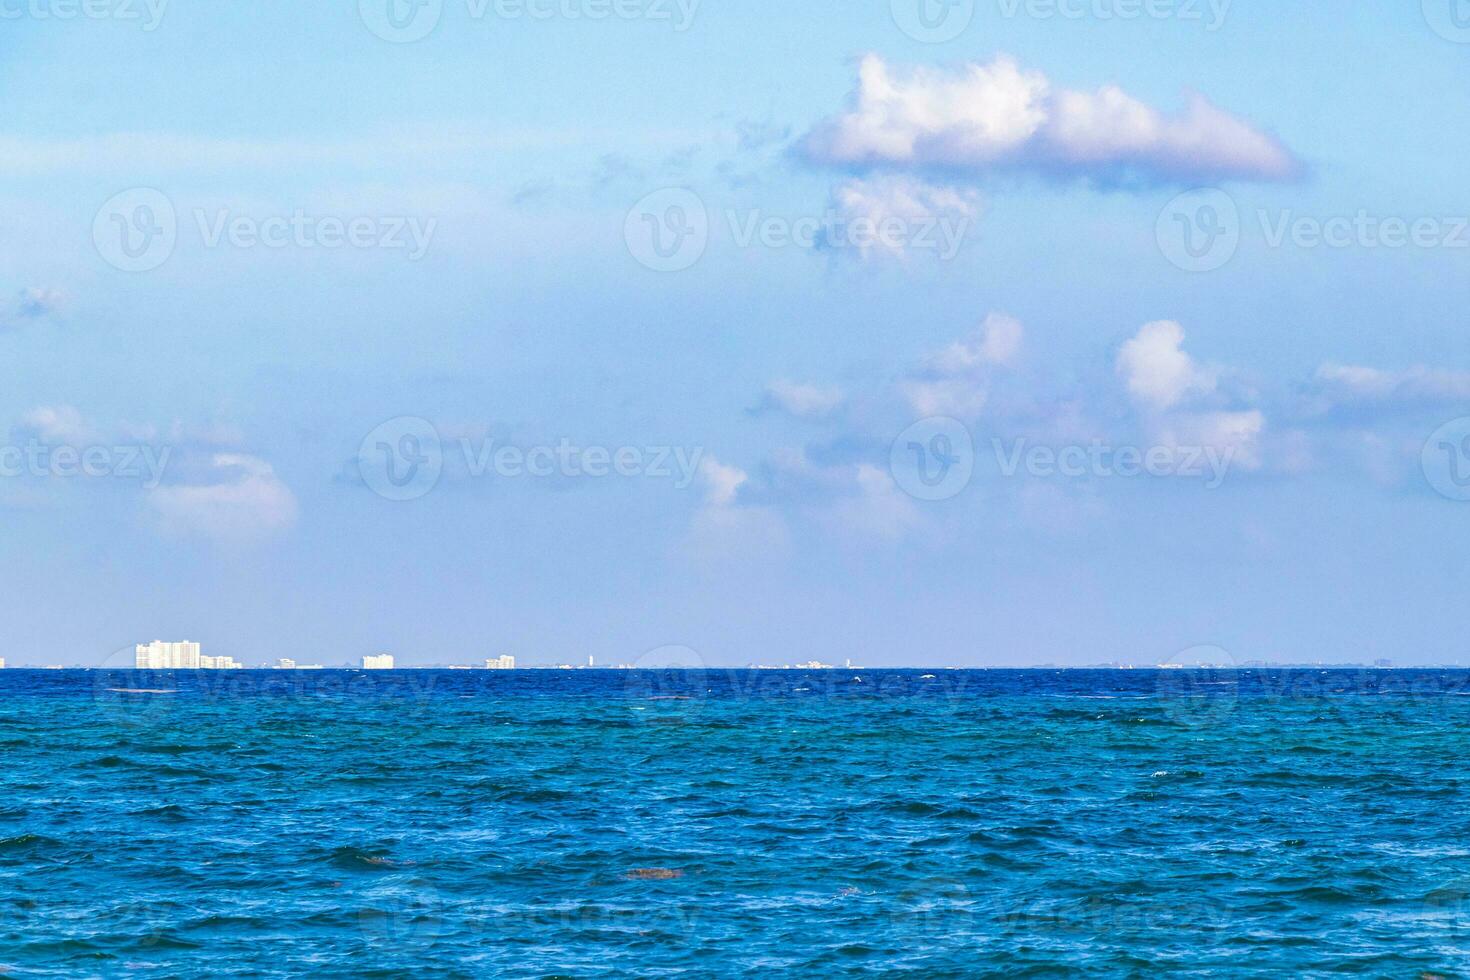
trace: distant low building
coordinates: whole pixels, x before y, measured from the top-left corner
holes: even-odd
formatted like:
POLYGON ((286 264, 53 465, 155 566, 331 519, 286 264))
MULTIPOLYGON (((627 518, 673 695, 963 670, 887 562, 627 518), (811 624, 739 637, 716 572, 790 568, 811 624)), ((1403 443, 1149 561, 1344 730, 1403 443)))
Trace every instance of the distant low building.
POLYGON ((230 656, 212 657, 200 655, 199 660, 199 669, 211 670, 230 670, 243 669, 244 665, 237 662, 230 656))
POLYGON ((381 654, 379 655, 370 655, 362 657, 362 669, 367 670, 393 670, 395 665, 394 657, 390 654, 381 654))
POLYGON ((6 665, 6 662, 4 658, 0 658, 0 669, 5 669, 6 665))
POLYGON ((493 670, 510 670, 515 669, 516 665, 515 657, 510 655, 503 655, 499 657, 485 660, 485 668, 493 670))

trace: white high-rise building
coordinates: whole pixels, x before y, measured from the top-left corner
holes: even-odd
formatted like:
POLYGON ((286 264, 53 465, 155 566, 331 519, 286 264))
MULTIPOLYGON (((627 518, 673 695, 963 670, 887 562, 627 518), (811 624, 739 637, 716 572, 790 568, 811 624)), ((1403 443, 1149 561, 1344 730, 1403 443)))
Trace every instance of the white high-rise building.
POLYGON ((6 662, 4 658, 0 658, 0 669, 5 669, 6 665, 6 662))
POLYGON ((499 657, 485 660, 485 669, 511 670, 515 669, 516 663, 515 657, 510 655, 503 655, 499 657))
POLYGON ((137 669, 197 669, 201 668, 200 657, 200 643, 187 641, 169 642, 155 640, 148 644, 137 645, 135 649, 135 665, 137 669))
POLYGON ((362 657, 362 669, 367 670, 390 670, 394 669, 394 657, 390 654, 382 654, 380 655, 371 655, 362 657))
POLYGON ((213 657, 202 655, 200 643, 191 641, 169 642, 155 640, 148 644, 140 644, 135 647, 135 668, 140 669, 203 669, 210 670, 243 669, 243 665, 228 656, 213 657))

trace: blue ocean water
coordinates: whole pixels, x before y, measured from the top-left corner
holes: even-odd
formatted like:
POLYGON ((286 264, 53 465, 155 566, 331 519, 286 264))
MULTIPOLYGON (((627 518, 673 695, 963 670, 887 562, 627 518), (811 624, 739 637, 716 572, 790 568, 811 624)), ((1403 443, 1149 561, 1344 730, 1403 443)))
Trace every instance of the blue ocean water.
POLYGON ((68 672, 0 671, 0 975, 19 977, 341 976, 345 977, 1000 976, 1296 976, 1450 977, 1470 972, 1470 673, 1462 671, 736 671, 68 672))

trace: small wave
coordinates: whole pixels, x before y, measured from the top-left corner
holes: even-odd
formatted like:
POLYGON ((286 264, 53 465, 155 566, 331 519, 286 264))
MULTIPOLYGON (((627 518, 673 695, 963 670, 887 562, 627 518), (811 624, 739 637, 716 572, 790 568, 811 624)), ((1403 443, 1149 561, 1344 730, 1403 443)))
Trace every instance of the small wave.
POLYGON ((684 871, 679 869, 651 867, 631 869, 623 876, 630 880, 641 880, 645 881, 656 880, 672 880, 684 877, 684 871))
POLYGON ((59 846, 61 842, 53 838, 30 833, 0 839, 0 851, 7 851, 28 850, 49 847, 59 846))
POLYGON ((416 862, 395 860, 384 853, 365 850, 349 846, 338 848, 331 852, 330 859, 333 864, 344 869, 360 871, 388 871, 403 867, 413 866, 416 862))
POLYGON ((185 808, 176 804, 167 804, 131 812, 133 816, 159 818, 167 821, 183 823, 188 821, 189 817, 185 808))

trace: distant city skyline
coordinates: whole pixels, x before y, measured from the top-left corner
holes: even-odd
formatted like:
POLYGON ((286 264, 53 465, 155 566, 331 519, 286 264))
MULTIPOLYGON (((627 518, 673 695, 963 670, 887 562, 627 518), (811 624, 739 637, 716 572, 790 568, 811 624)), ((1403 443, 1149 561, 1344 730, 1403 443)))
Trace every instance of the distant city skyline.
MULTIPOLYGON (((993 665, 928 664, 924 665, 885 664, 861 665, 847 658, 841 666, 814 660, 797 663, 708 664, 683 657, 664 656, 635 664, 598 665, 590 655, 585 665, 556 662, 518 664, 516 657, 507 654, 484 660, 481 667, 460 663, 399 664, 392 653, 368 654, 354 662, 332 665, 299 663, 291 658, 277 658, 274 663, 243 663, 229 656, 211 657, 203 654, 201 643, 155 641, 135 647, 135 668, 142 670, 349 670, 532 670, 686 670, 690 671, 759 670, 814 671, 912 670, 1099 669, 1124 670, 1249 670, 1279 668, 1292 669, 1394 669, 1401 666, 1383 657, 1370 662, 1320 660, 1309 662, 1236 661, 1220 648, 1204 647, 1183 653, 1169 661, 1153 663, 1108 662, 1084 664, 1042 663, 1021 668, 993 665)), ((118 670, 115 663, 68 668, 64 665, 14 664, 9 669, 35 669, 118 670)), ((1454 664, 1432 664, 1425 668, 1455 668, 1454 664)), ((6 659, 0 657, 0 669, 7 669, 6 659)))

